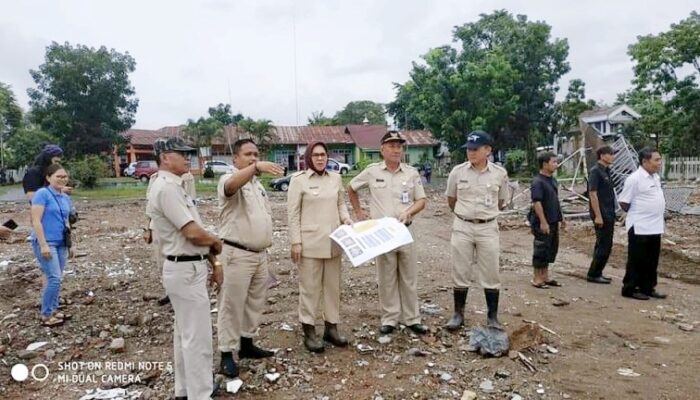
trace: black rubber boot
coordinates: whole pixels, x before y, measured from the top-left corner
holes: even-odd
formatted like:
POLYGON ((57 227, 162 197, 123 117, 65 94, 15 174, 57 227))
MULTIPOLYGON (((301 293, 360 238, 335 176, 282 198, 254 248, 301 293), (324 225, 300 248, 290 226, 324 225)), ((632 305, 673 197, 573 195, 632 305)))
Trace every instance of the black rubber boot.
POLYGON ((325 324, 325 329, 324 333, 323 340, 328 342, 338 347, 345 347, 348 345, 348 341, 345 337, 340 335, 337 329, 337 324, 330 323, 326 321, 325 324))
POLYGON ((239 375, 239 369, 234 359, 233 360, 232 352, 221 352, 220 372, 224 375, 231 378, 238 377, 239 375))
POLYGON ((306 324, 302 323, 302 327, 304 335, 304 344, 307 349, 311 352, 316 353, 322 353, 324 350, 324 346, 323 342, 319 340, 316 333, 315 326, 310 324, 306 324))
POLYGON ((487 326, 502 330, 504 329, 503 325, 499 322, 497 318, 499 298, 500 291, 497 289, 484 289, 485 297, 488 311, 487 318, 487 326))
POLYGON ((453 288, 454 308, 454 314, 447 324, 445 326, 446 329, 450 331, 455 331, 459 329, 463 325, 464 321, 464 309, 467 297, 468 292, 468 288, 453 288))
POLYGON ((252 338, 241 337, 240 345, 240 349, 238 353, 240 359, 245 358, 258 359, 270 357, 274 355, 274 353, 260 348, 254 345, 252 338))

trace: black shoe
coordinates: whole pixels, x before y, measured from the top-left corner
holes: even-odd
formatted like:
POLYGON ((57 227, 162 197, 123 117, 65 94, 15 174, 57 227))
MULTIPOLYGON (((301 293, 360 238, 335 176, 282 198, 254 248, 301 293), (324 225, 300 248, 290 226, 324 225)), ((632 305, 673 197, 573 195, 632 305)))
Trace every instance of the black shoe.
POLYGON ((305 346, 310 352, 317 353, 322 353, 325 349, 322 341, 320 341, 316 334, 315 326, 311 324, 306 324, 302 323, 302 327, 304 335, 304 339, 303 341, 305 346))
POLYGON ((170 300, 168 295, 166 295, 166 296, 158 300, 158 304, 162 306, 170 303, 170 300))
POLYGON ((241 337, 241 342, 239 353, 238 351, 239 358, 243 358, 258 359, 270 357, 274 355, 274 353, 270 351, 262 349, 258 347, 253 344, 253 338, 241 337))
POLYGON ((326 321, 325 324, 325 329, 324 333, 323 340, 328 342, 338 347, 345 347, 348 345, 348 341, 345 337, 340 335, 337 329, 337 324, 330 323, 326 321))
POLYGON ((624 297, 631 298, 639 300, 648 300, 651 298, 650 297, 640 292, 635 292, 631 293, 623 293, 622 296, 624 297))
POLYGON ((186 396, 179 396, 175 397, 175 400, 186 400, 189 398, 186 396))
POLYGON ((605 280, 611 282, 612 282, 612 278, 601 275, 600 277, 605 280))
POLYGON ((610 284, 612 280, 608 279, 603 278, 605 277, 600 276, 598 277, 587 277, 587 281, 589 282, 601 284, 610 284))
POLYGON ((487 326, 501 330, 504 330, 504 326, 499 322, 497 316, 500 293, 499 289, 484 289, 485 298, 487 306, 487 326))
POLYGON ((220 389, 220 384, 219 384, 215 382, 213 384, 213 388, 212 392, 211 397, 217 397, 219 393, 220 389))
POLYGON ((380 333, 385 334, 392 334, 395 329, 395 327, 390 325, 382 325, 379 330, 380 333))
POLYGON ((466 301, 468 290, 467 288, 456 288, 453 290, 454 308, 454 313, 452 317, 449 321, 445 326, 446 329, 450 331, 455 331, 460 329, 464 322, 464 309, 466 301))
POLYGON ((239 369, 234 359, 233 360, 232 352, 221 352, 220 372, 224 375, 230 378, 234 378, 239 376, 239 369))
POLYGON ((418 323, 407 326, 412 332, 416 334, 421 335, 428 333, 428 329, 425 325, 418 323))
POLYGON ((657 290, 652 290, 652 292, 651 293, 647 294, 650 298, 663 299, 667 298, 667 295, 656 291, 657 290))

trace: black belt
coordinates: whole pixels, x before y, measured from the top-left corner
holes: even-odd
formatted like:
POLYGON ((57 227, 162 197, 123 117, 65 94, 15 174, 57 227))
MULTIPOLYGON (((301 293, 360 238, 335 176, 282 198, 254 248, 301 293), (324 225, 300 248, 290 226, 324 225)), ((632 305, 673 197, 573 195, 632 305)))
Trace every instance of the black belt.
POLYGON ((167 260, 175 262, 184 262, 199 261, 206 260, 208 256, 204 255, 181 255, 177 256, 170 255, 166 256, 167 260))
POLYGON ((465 218, 457 214, 455 214, 458 218, 466 222, 477 224, 482 224, 490 222, 495 220, 497 218, 483 219, 471 219, 465 218))
POLYGON ((258 253, 259 253, 265 250, 252 249, 238 243, 234 242, 224 239, 222 239, 225 244, 233 247, 251 252, 258 253))

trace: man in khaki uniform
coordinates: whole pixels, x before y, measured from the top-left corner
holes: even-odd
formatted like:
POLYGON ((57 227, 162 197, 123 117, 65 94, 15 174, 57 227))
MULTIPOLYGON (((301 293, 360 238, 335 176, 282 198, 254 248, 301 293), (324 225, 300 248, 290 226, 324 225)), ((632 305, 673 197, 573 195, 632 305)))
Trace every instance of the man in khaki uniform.
POLYGON ((499 232, 497 218, 500 209, 505 208, 509 193, 507 171, 488 160, 491 150, 492 138, 484 131, 474 131, 468 135, 466 144, 462 148, 466 148, 468 161, 454 167, 448 178, 446 193, 449 207, 455 214, 451 241, 454 308, 454 315, 445 327, 449 330, 458 330, 463 324, 464 320, 463 313, 469 287, 474 280, 484 289, 488 311, 487 325, 503 329, 497 319, 499 291, 501 285, 499 273, 499 232))
MULTIPOLYGON (((147 244, 153 244, 155 265, 162 269, 163 261, 162 245, 161 246, 157 236, 153 235, 153 227, 152 220, 147 216, 148 227, 144 229, 144 239, 147 244)), ((183 187, 185 191, 191 199, 196 199, 196 190, 194 177, 190 171, 189 171, 181 176, 183 187)), ((150 176, 145 198, 148 198, 149 194, 158 175, 158 171, 150 176)), ((159 138, 154 145, 154 149, 160 148, 167 139, 165 138, 159 138)), ((164 305, 170 302, 169 297, 166 295, 157 302, 161 305, 164 305)), ((156 153, 156 162, 160 167, 160 161, 156 153)))
MULTIPOLYGON (((369 187, 370 197, 370 218, 394 217, 409 227, 414 216, 426 206, 426 197, 418 169, 400 162, 403 158, 403 145, 405 141, 397 131, 390 131, 382 137, 380 151, 384 161, 370 165, 352 180, 348 187, 348 194, 357 220, 367 220, 367 214, 361 207, 357 191, 362 188, 369 187)), ((417 294, 417 263, 415 251, 415 243, 411 243, 376 258, 379 289, 380 307, 382 311, 380 333, 391 334, 400 322, 417 334, 424 334, 428 330, 421 322, 417 294)))
POLYGON ((352 224, 344 199, 345 192, 341 176, 336 173, 326 171, 328 156, 326 145, 320 142, 308 144, 305 155, 306 170, 294 174, 290 182, 287 205, 289 233, 292 259, 299 267, 299 317, 304 334, 304 344, 310 352, 324 352, 324 340, 342 348, 348 344, 347 339, 339 334, 337 328, 340 318, 341 248, 331 240, 330 235, 341 223, 352 224), (321 301, 325 326, 323 341, 316 337, 315 324, 321 301))
POLYGON ((284 171, 279 165, 265 161, 258 161, 259 153, 256 145, 252 139, 240 139, 233 146, 235 172, 220 177, 217 193, 221 210, 219 218, 219 234, 224 244, 222 256, 225 284, 219 294, 218 303, 218 346, 221 353, 221 372, 228 377, 238 376, 238 367, 233 358, 232 352, 237 349, 239 358, 260 358, 269 357, 274 353, 261 349, 252 343, 264 308, 267 289, 268 270, 267 249, 272 243, 272 222, 271 211, 266 192, 255 175, 264 172, 279 176, 284 171))
MULTIPOLYGON (((195 150, 176 138, 157 141, 155 149, 160 161, 160 173, 154 182, 148 197, 147 215, 151 218, 154 235, 159 238, 164 257, 162 281, 175 313, 174 336, 175 399, 209 399, 214 389, 212 373, 213 356, 212 351, 212 332, 210 316, 210 304, 207 288, 208 269, 207 257, 221 253, 222 246, 218 238, 204 230, 193 199, 189 197, 183 188, 181 176, 190 169, 187 153, 195 150)), ((223 275, 220 264, 214 263, 213 277, 217 284, 222 285, 223 275)))

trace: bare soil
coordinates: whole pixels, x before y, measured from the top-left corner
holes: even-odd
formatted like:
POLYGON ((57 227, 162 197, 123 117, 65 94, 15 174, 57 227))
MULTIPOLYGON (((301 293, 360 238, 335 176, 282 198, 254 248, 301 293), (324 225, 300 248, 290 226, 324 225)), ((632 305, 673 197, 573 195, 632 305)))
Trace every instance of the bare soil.
MULTIPOLYGON (((440 187, 430 188, 430 206, 416 221, 420 275, 419 294, 422 306, 436 304, 439 309, 425 307, 424 321, 432 333, 418 338, 403 330, 392 335, 390 344, 378 343, 379 313, 375 269, 371 264, 356 268, 344 264, 341 329, 352 341, 346 349, 328 347, 322 355, 309 354, 303 347, 297 314, 298 294, 297 272, 289 258, 284 193, 271 193, 275 225, 275 239, 270 258, 280 285, 269 290, 267 307, 257 340, 263 347, 279 349, 274 359, 242 362, 244 386, 237 395, 223 394, 219 398, 266 399, 460 399, 466 389, 477 393, 479 399, 509 399, 516 393, 525 399, 697 399, 700 387, 696 368, 700 359, 700 239, 700 217, 676 217, 670 221, 661 259, 659 291, 670 294, 668 300, 636 301, 619 296, 626 257, 624 229, 618 227, 613 254, 606 273, 614 278, 612 286, 586 283, 585 278, 595 237, 589 221, 573 221, 562 235, 560 254, 551 271, 564 287, 541 290, 530 286, 532 238, 522 216, 512 215, 501 220, 502 275, 503 285, 499 317, 507 326, 514 347, 530 360, 536 371, 529 370, 513 350, 509 357, 487 358, 468 351, 468 329, 485 322, 485 306, 482 290, 470 290, 467 308, 467 326, 456 335, 440 328, 450 316, 452 304, 449 247, 451 220, 440 187), (263 377, 274 370, 282 375, 274 384, 263 377), (617 370, 627 367, 640 376, 622 376, 617 370), (371 346, 374 350, 363 354, 356 347, 361 344, 371 346), (479 388, 486 379, 492 382, 491 392, 479 388)), ((166 368, 162 371, 135 364, 106 369, 107 362, 172 362, 172 309, 156 302, 163 293, 159 270, 151 260, 152 250, 141 241, 144 201, 77 203, 81 219, 76 229, 75 256, 68 265, 61 293, 73 318, 57 329, 38 325, 41 275, 24 236, 13 243, 0 243, 0 261, 9 260, 7 267, 0 267, 0 399, 79 399, 88 389, 118 387, 140 392, 143 399, 171 399, 174 375, 166 368), (17 363, 46 365, 50 372, 47 380, 14 382, 9 369, 17 363), (64 369, 68 361, 100 363, 104 370, 64 369), (123 353, 114 353, 107 348, 119 336, 127 343, 123 353), (49 343, 33 353, 24 351, 29 344, 44 341, 49 343), (113 382, 123 375, 140 378, 138 383, 113 382)), ((0 205, 4 215, 10 215, 22 225, 29 224, 25 203, 0 205)), ((218 216, 214 199, 203 199, 199 206, 205 223, 213 230, 218 216)))

